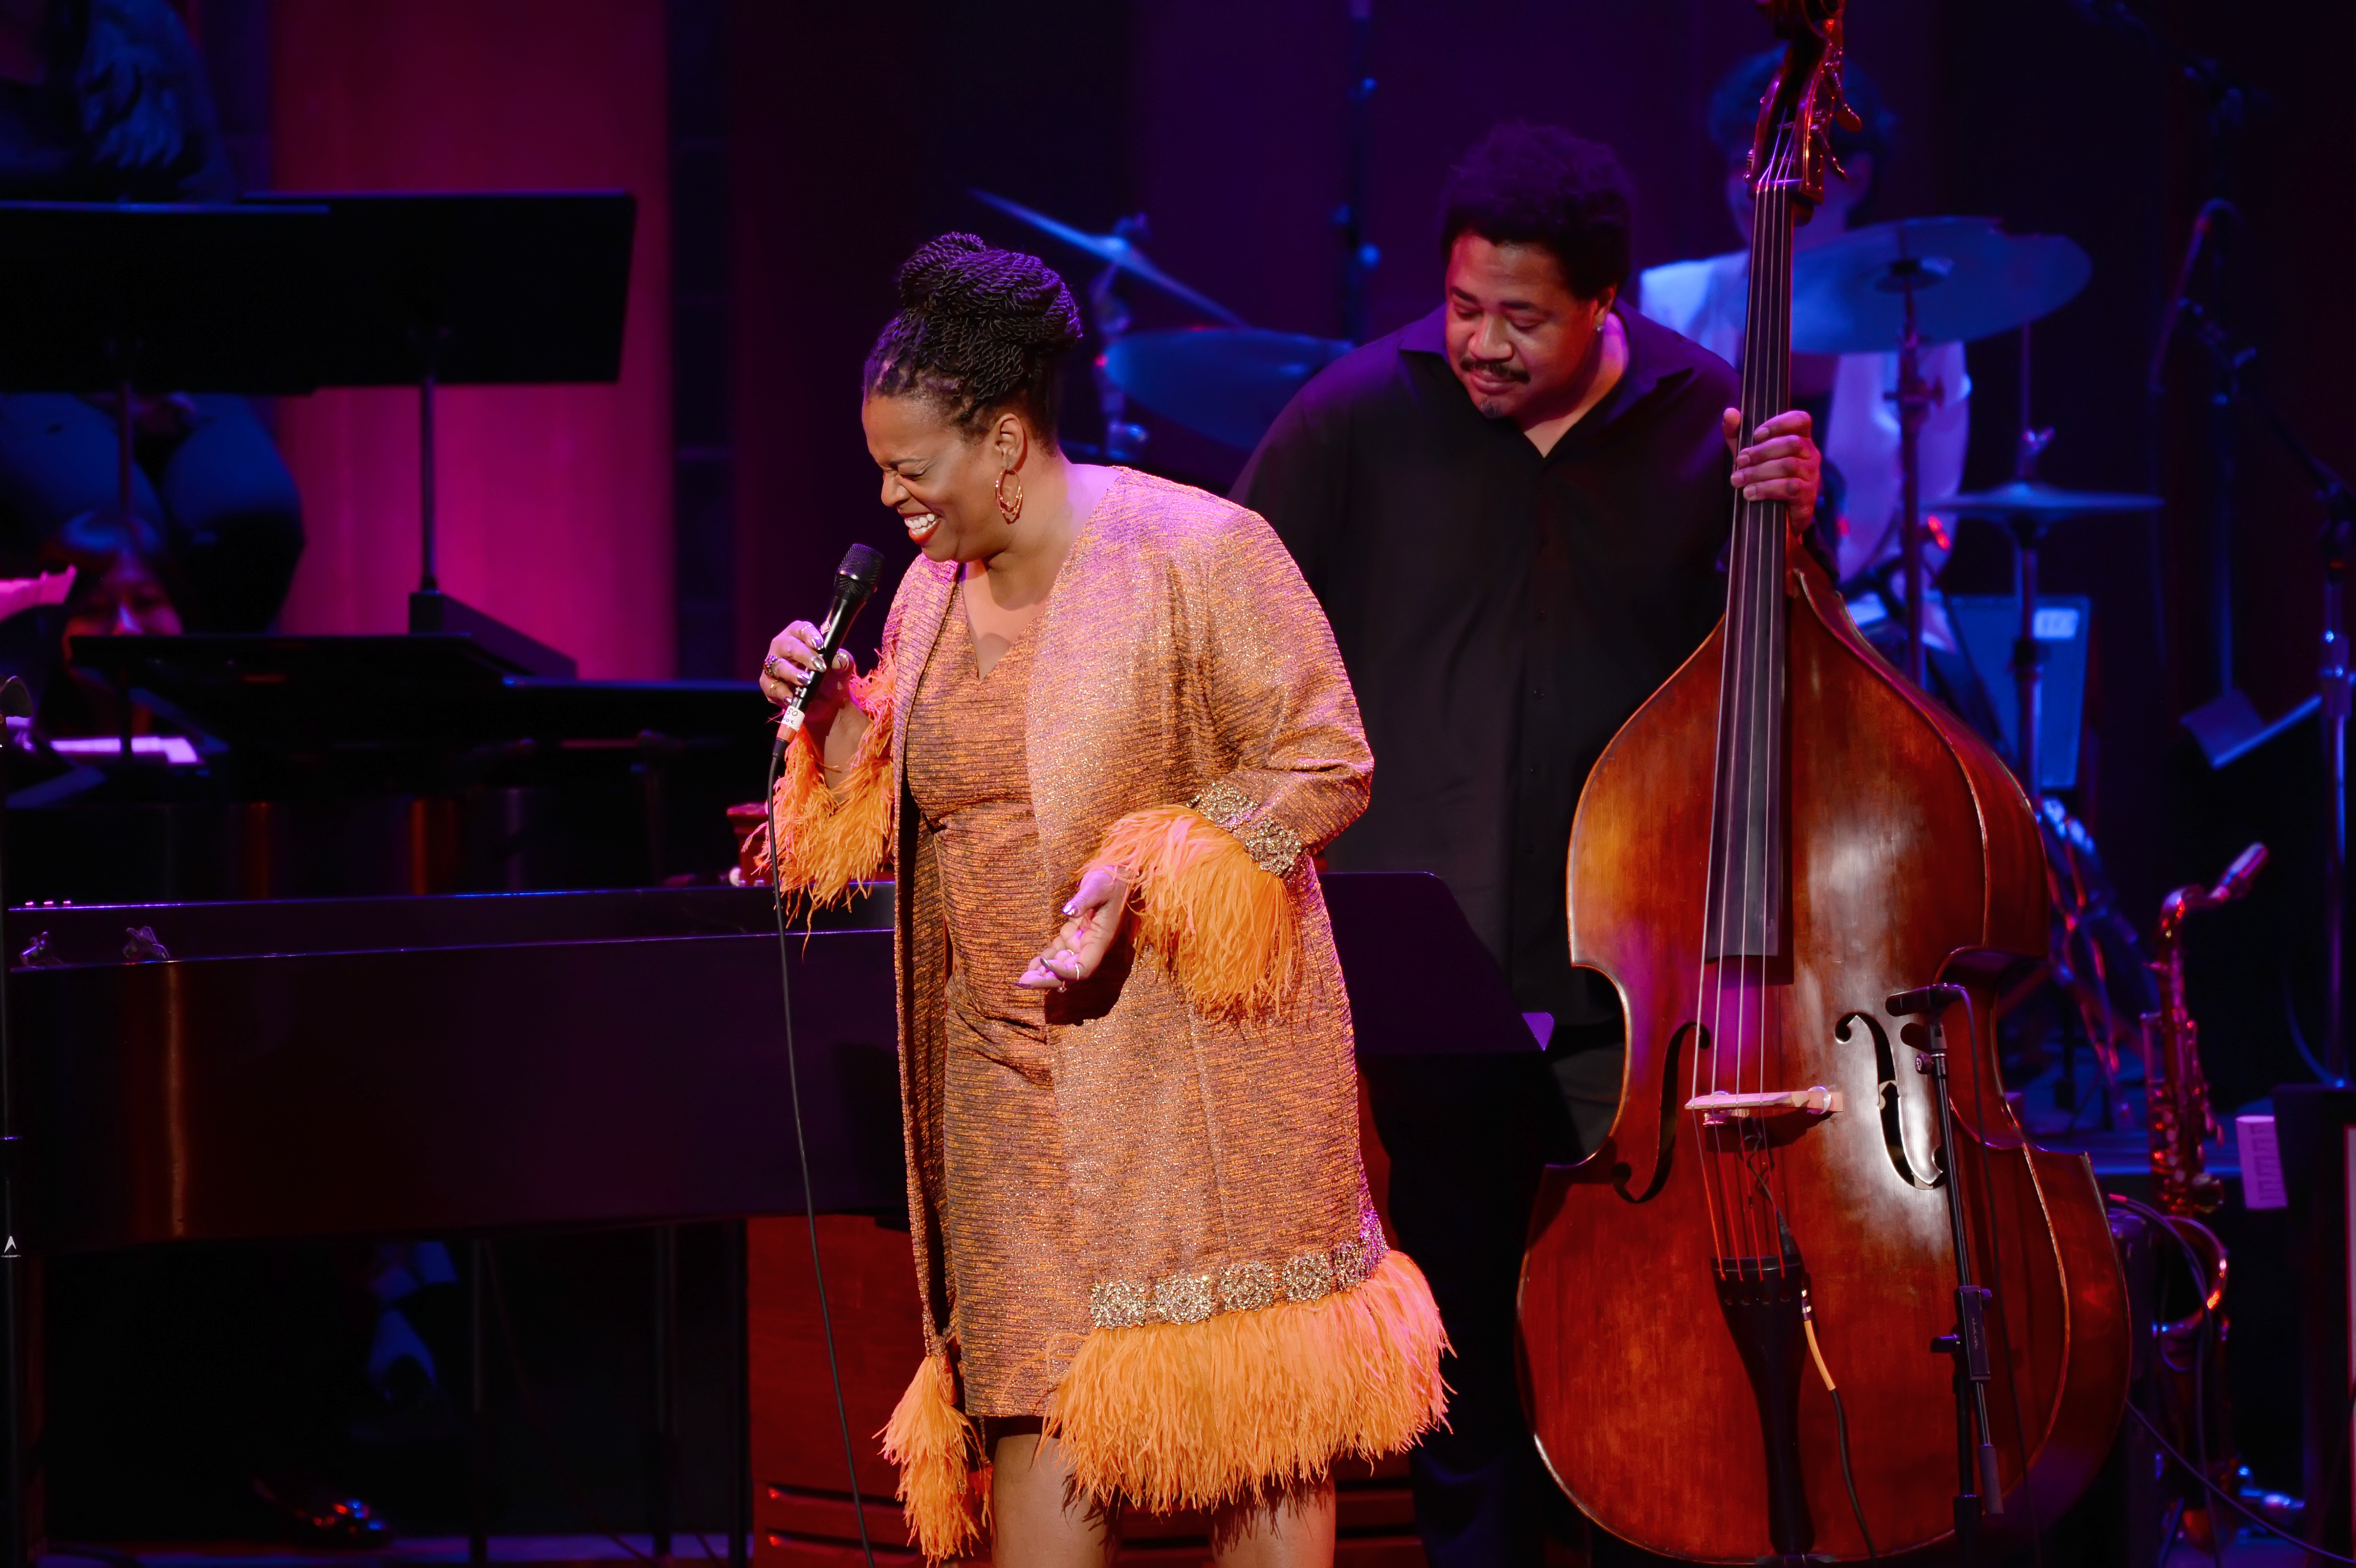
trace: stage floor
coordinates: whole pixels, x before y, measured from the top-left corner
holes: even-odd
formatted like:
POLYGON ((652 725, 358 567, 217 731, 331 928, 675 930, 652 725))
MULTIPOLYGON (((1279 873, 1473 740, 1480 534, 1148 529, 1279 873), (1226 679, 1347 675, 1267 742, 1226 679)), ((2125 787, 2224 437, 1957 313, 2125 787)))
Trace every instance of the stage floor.
MULTIPOLYGON (((41 1568, 454 1568, 467 1562, 467 1541, 463 1538, 416 1538, 380 1551, 338 1552, 224 1542, 199 1545, 112 1543, 86 1552, 55 1550, 39 1560, 41 1568)), ((649 1560, 650 1538, 639 1533, 615 1540, 596 1535, 494 1536, 489 1553, 494 1563, 531 1564, 538 1568, 565 1568, 649 1560)), ((2229 1568, 2299 1568, 2304 1555, 2295 1543, 2250 1531, 2231 1544, 2221 1556, 2229 1568)), ((678 1538, 674 1562, 682 1568, 725 1559, 725 1540, 707 1535, 709 1560, 691 1535, 678 1538)), ((2179 1542, 2160 1568, 2205 1568, 2215 1561, 2210 1553, 2179 1542)), ((909 1563, 916 1560, 906 1552, 878 1550, 877 1563, 909 1563)), ((845 1565, 859 1561, 855 1549, 836 1555, 845 1565)))

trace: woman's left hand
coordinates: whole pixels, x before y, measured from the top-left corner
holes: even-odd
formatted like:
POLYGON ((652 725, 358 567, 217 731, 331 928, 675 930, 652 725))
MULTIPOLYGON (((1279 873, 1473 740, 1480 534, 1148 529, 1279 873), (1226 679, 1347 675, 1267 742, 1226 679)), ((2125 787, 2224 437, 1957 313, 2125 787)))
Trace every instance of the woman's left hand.
POLYGON ((1067 918, 1053 945, 1033 959, 1017 983, 1027 989, 1058 990, 1095 975, 1127 916, 1130 885, 1110 866, 1091 868, 1063 912, 1067 918))

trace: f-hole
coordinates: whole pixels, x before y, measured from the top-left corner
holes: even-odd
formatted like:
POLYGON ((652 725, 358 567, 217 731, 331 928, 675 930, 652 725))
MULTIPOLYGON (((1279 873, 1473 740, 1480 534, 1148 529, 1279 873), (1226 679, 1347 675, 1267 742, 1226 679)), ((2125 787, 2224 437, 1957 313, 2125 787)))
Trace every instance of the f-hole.
POLYGON ((1875 1016, 1862 1011, 1847 1014, 1835 1023, 1835 1040, 1846 1045, 1855 1038, 1851 1025, 1861 1022, 1872 1038, 1877 1073, 1877 1101, 1887 1153, 1894 1171, 1916 1189, 1933 1190, 1945 1179, 1944 1173, 1927 1180, 1920 1177, 1905 1146, 1897 1072, 1891 1041, 1875 1016))
POLYGON ((1658 1144, 1655 1168, 1645 1189, 1640 1193, 1632 1193, 1628 1184, 1633 1169, 1624 1162, 1616 1166, 1612 1173, 1612 1188, 1624 1201, 1640 1204, 1655 1199, 1664 1188, 1671 1167, 1676 1125, 1684 1098, 1678 1089, 1678 1071, 1682 1046, 1690 1036, 1697 1039, 1699 1049, 1709 1049, 1710 1038, 1696 1020, 1685 1024, 1671 1035, 1665 1052, 1662 1079, 1658 1144))

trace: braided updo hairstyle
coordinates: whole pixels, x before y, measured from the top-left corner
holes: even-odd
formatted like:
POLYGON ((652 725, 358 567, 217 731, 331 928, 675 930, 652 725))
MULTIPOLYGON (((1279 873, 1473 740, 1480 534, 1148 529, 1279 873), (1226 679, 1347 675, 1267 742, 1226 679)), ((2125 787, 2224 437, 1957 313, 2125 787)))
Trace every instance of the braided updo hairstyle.
POLYGON ((951 422, 970 434, 982 431, 991 415, 1012 405, 1052 451, 1056 438, 1059 361, 1083 336, 1077 307, 1061 278, 1036 257, 991 247, 974 234, 958 232, 942 235, 921 246, 896 272, 901 308, 883 330, 865 362, 862 379, 864 396, 918 395, 940 407, 951 422))

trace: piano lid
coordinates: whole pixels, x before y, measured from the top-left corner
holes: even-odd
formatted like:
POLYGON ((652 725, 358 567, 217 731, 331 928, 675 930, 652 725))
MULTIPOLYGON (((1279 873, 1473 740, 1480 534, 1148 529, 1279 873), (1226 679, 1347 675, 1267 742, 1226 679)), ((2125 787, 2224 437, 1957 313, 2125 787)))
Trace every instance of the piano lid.
POLYGON ((627 741, 646 732, 687 741, 705 741, 766 754, 773 710, 750 681, 577 681, 532 678, 467 635, 417 634, 402 635, 305 636, 207 635, 84 638, 73 644, 72 663, 133 692, 180 725, 239 746, 305 751, 339 744, 401 745, 444 749, 498 741, 627 741))

